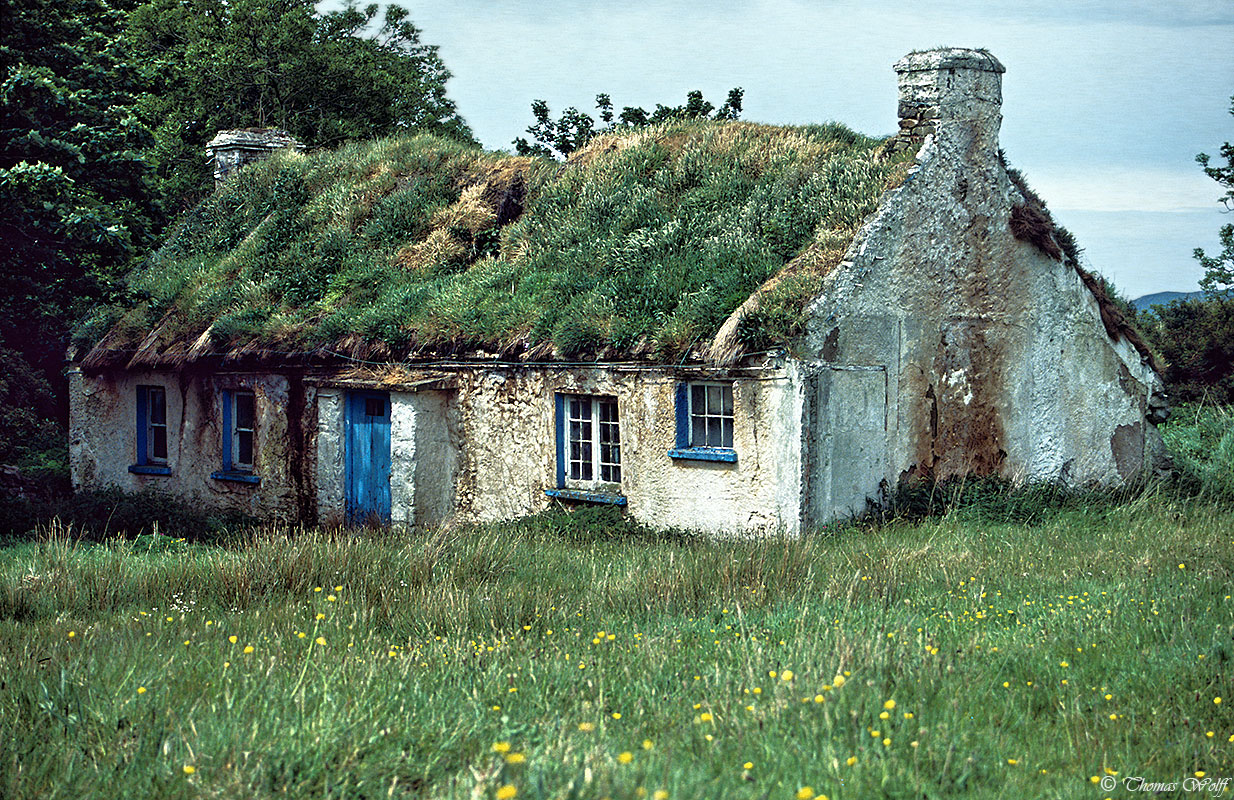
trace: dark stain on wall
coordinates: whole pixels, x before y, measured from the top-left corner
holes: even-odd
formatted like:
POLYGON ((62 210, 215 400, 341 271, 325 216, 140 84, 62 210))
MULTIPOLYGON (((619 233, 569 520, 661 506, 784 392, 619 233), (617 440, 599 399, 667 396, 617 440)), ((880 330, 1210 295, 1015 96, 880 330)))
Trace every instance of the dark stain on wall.
POLYGON ((1111 448, 1118 472, 1121 478, 1125 480, 1133 476, 1142 468, 1145 442, 1143 424, 1137 421, 1133 424, 1118 426, 1111 437, 1111 448))

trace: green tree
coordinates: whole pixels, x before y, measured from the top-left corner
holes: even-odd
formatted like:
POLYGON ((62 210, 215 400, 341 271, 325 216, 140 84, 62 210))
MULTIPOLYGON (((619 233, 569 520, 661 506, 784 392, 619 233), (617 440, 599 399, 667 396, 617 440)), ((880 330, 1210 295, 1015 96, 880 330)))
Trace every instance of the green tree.
MULTIPOLYGON (((1210 257, 1199 247, 1194 252, 1195 258, 1205 267, 1205 277, 1200 281, 1201 286, 1210 297, 1222 296, 1228 298, 1234 295, 1234 224, 1226 224, 1220 230, 1221 252, 1210 257)), ((1207 175, 1224 187, 1226 191, 1220 200, 1228 211, 1234 211, 1234 145, 1227 141, 1220 147, 1220 153, 1226 162, 1224 166, 1212 165, 1209 154, 1200 153, 1196 158, 1207 175)), ((1234 116, 1234 97, 1232 97, 1230 113, 1234 116)))
POLYGON ((688 92, 685 104, 670 107, 658 104, 653 112, 649 113, 641 107, 624 107, 615 123, 613 106, 610 96, 603 93, 596 95, 596 107, 603 127, 597 127, 596 119, 572 106, 565 109, 557 120, 553 120, 547 101, 534 100, 530 108, 536 121, 525 130, 532 136, 532 142, 520 137, 513 141, 517 154, 568 158, 571 153, 581 148, 593 137, 621 128, 643 127, 671 119, 703 118, 716 119, 738 119, 742 110, 743 90, 738 86, 729 91, 726 101, 720 108, 705 100, 700 90, 688 92))
POLYGON ((6 0, 0 12, 0 232, 0 409, 0 461, 25 462, 62 441, 54 421, 67 418, 62 365, 70 327, 90 305, 106 297, 135 252, 149 243, 156 216, 149 200, 149 169, 140 153, 152 142, 148 131, 139 121, 134 109, 140 98, 135 73, 121 37, 125 11, 103 0, 6 0))
POLYGON ((423 43, 406 10, 391 4, 380 18, 376 3, 361 9, 352 2, 341 10, 319 16, 311 0, 152 0, 132 13, 127 37, 140 58, 142 71, 151 91, 141 110, 154 132, 156 143, 151 153, 158 175, 161 198, 173 212, 189 206, 211 187, 209 169, 203 157, 204 146, 220 128, 282 127, 311 147, 333 146, 345 140, 371 138, 401 131, 432 132, 471 142, 473 135, 444 91, 449 74, 434 47, 423 43))

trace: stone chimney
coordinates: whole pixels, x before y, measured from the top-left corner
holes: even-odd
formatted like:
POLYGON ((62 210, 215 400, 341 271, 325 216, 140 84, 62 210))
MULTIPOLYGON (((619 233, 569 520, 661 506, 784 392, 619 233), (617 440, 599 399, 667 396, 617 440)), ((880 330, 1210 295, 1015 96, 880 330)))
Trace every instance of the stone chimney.
POLYGON ((278 129, 251 128, 221 131, 205 146, 206 154, 212 163, 216 186, 222 183, 244 165, 264 159, 280 149, 292 147, 301 152, 306 148, 286 131, 278 129))
POLYGON ((1001 76, 1006 70, 997 59, 986 51, 960 48, 942 48, 908 54, 894 65, 899 81, 899 132, 894 146, 898 150, 919 149, 926 136, 957 123, 970 130, 975 142, 984 149, 996 150, 998 131, 1001 121, 1001 76))

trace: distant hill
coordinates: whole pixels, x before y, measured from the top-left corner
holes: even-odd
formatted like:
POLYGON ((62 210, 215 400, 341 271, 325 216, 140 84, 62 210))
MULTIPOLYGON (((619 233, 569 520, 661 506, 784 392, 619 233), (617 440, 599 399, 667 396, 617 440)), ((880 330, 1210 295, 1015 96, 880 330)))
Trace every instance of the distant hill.
POLYGON ((1201 297, 1204 292, 1198 291, 1191 292, 1161 292, 1145 295, 1130 301, 1131 305, 1139 311, 1146 310, 1155 305, 1165 305, 1175 300, 1184 300, 1201 297))

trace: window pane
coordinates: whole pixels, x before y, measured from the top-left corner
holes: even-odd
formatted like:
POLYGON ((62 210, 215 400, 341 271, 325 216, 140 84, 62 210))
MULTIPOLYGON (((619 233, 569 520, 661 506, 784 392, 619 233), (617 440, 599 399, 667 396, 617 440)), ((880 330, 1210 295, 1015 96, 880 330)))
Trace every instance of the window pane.
POLYGON ((150 443, 150 455, 152 459, 163 461, 167 460, 167 431, 164 425, 150 427, 150 434, 151 438, 150 443))
POLYGON ((710 447, 722 447, 722 440, 721 421, 719 417, 707 417, 707 430, 706 445, 710 447))
POLYGON ((721 386, 707 386, 707 414, 716 414, 720 413, 721 407, 721 386))
POLYGON ((237 433, 237 455, 236 464, 247 466, 252 466, 253 462, 253 433, 250 431, 241 431, 237 433))
POLYGON ((163 389, 153 387, 148 390, 149 416, 149 420, 151 424, 165 424, 166 420, 165 393, 163 389))
POLYGON ((240 392, 235 395, 235 427, 238 429, 246 429, 250 430, 253 428, 254 408, 254 394, 246 392, 240 392))
POLYGON ((695 415, 700 415, 705 414, 705 386, 695 385, 691 387, 691 413, 695 415))
POLYGON ((722 413, 727 416, 732 416, 734 412, 733 391, 731 385, 722 387, 722 413))
POLYGON ((733 421, 730 416, 722 419, 722 447, 733 448, 733 421))
POLYGON ((705 417, 701 416, 693 416, 692 421, 691 444, 694 446, 704 446, 706 442, 705 421, 705 417))

